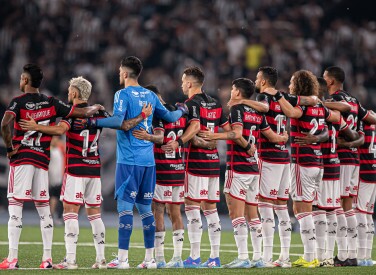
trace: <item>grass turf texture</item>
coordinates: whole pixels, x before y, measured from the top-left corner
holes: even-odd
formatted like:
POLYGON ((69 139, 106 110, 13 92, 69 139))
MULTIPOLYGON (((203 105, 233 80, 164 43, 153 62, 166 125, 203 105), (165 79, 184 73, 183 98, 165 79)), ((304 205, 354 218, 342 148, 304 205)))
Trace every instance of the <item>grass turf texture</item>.
MULTIPOLYGON (((67 273, 84 274, 103 272, 119 273, 130 272, 137 274, 149 274, 153 273, 166 274, 195 274, 198 272, 201 274, 237 274, 241 273, 262 274, 369 274, 376 274, 376 266, 372 267, 351 267, 319 268, 311 269, 297 268, 283 269, 279 268, 267 269, 199 269, 172 269, 150 270, 137 270, 133 268, 143 261, 144 253, 142 231, 138 229, 133 231, 131 242, 131 247, 129 253, 131 270, 92 270, 90 269, 95 260, 95 251, 92 238, 91 228, 80 228, 79 241, 77 251, 77 263, 79 266, 79 270, 33 270, 40 265, 42 254, 42 249, 41 236, 39 227, 25 226, 22 231, 19 249, 19 262, 20 268, 31 268, 26 270, 12 271, 17 273, 34 274, 39 274, 39 272, 67 273)), ((232 231, 222 232, 222 241, 220 257, 223 265, 233 260, 237 255, 237 251, 232 231)), ((65 250, 63 234, 64 234, 64 227, 55 227, 54 234, 54 243, 52 252, 54 263, 57 263, 64 258, 65 250)), ((106 237, 106 258, 108 262, 114 258, 112 254, 117 252, 117 228, 107 228, 106 237)), ((291 260, 294 262, 303 251, 300 236, 296 233, 292 235, 291 260)), ((7 226, 3 225, 0 228, 0 258, 6 257, 8 252, 7 237, 7 226)), ((210 251, 209 239, 207 233, 203 234, 201 249, 201 260, 204 261, 209 257, 210 251)), ((167 231, 165 241, 165 257, 167 262, 172 256, 172 236, 171 231, 167 231)), ((189 245, 187 233, 186 235, 183 253, 183 260, 189 256, 189 245)), ((278 258, 279 250, 279 238, 276 233, 275 238, 274 260, 278 258)), ((374 245, 373 254, 373 259, 376 259, 376 245, 374 245)), ((252 256, 251 251, 250 238, 248 238, 250 254, 252 256)), ((6 272, 13 272, 2 270, 1 273, 6 272)))

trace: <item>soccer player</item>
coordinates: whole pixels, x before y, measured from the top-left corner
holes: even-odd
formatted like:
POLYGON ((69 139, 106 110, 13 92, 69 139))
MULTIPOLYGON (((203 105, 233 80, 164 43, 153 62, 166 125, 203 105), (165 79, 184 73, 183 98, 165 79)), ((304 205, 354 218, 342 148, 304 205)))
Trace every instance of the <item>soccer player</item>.
MULTIPOLYGON (((261 134, 258 149, 260 165, 260 185, 259 202, 258 206, 262 223, 263 249, 263 260, 267 266, 273 265, 286 268, 291 266, 289 255, 292 228, 287 206, 287 202, 289 198, 290 180, 290 156, 285 142, 277 143, 271 142, 261 134), (274 231, 274 217, 273 208, 278 217, 279 223, 279 233, 281 244, 281 252, 278 260, 272 263, 274 231)), ((257 97, 258 103, 265 103, 268 109, 265 115, 267 121, 272 130, 278 134, 286 132, 286 127, 287 119, 278 102, 268 91, 272 93, 278 91, 275 89, 278 78, 278 72, 275 68, 266 66, 267 67, 260 67, 256 77, 255 84, 256 92, 260 93, 257 97)), ((292 106, 301 105, 309 105, 314 106, 317 102, 317 96, 299 96, 282 93, 285 98, 292 106)), ((238 102, 253 107, 250 100, 243 99, 238 101, 230 100, 231 101, 238 102)))
MULTIPOLYGON (((74 130, 73 127, 76 119, 67 119, 61 120, 57 126, 51 126, 39 125, 32 118, 29 120, 21 120, 20 125, 23 130, 35 131, 50 135, 61 135, 66 134, 67 152, 66 170, 61 195, 61 200, 63 201, 64 211, 66 254, 65 259, 60 264, 54 265, 54 269, 77 269, 76 258, 76 250, 79 232, 78 215, 81 205, 85 205, 86 211, 92 228, 96 253, 96 261, 91 268, 98 269, 107 268, 104 255, 105 237, 105 228, 101 216, 101 211, 100 207, 102 201, 100 171, 101 167, 100 162, 99 148, 98 147, 101 129, 94 129, 74 130)), ((75 106, 80 107, 88 107, 87 102, 90 96, 92 86, 89 81, 80 77, 70 79, 68 91, 68 101, 75 106)), ((93 117, 98 118, 109 117, 110 115, 105 111, 99 110, 93 117)), ((144 118, 140 115, 138 120, 133 121, 134 126, 144 118)))
MULTIPOLYGON (((156 185, 152 204, 152 208, 155 220, 156 227, 155 240, 155 257, 157 264, 157 268, 183 268, 183 262, 181 257, 184 239, 184 228, 180 210, 181 206, 184 202, 184 181, 185 177, 184 150, 184 146, 177 148, 173 153, 168 153, 162 150, 161 146, 171 140, 176 140, 182 136, 187 126, 187 116, 183 116, 173 124, 157 118, 153 119, 153 133, 149 133, 143 129, 133 131, 133 134, 136 138, 150 141, 154 143, 154 153, 156 164, 156 185), (164 219, 165 207, 172 224, 174 253, 172 258, 166 265, 164 255, 165 228, 164 219)), ((177 109, 173 106, 165 103, 157 87, 152 85, 145 86, 146 89, 154 92, 167 109, 173 111, 177 109)))
POLYGON ((27 119, 31 117, 43 125, 54 125, 57 117, 89 117, 100 109, 100 105, 83 108, 72 107, 59 100, 39 93, 39 88, 43 78, 43 71, 36 64, 25 64, 20 79, 20 89, 24 94, 12 99, 2 120, 1 125, 2 136, 7 147, 7 155, 10 160, 10 169, 8 186, 9 214, 8 230, 9 248, 9 255, 0 265, 0 269, 18 269, 18 247, 22 226, 22 211, 24 201, 33 201, 39 213, 43 244, 43 256, 40 268, 52 268, 52 258, 51 254, 53 230, 53 223, 49 203, 48 180, 48 171, 51 136, 34 131, 23 131, 19 124, 20 119, 27 119), (10 126, 14 122, 13 136, 10 126))
MULTIPOLYGON (((278 101, 284 113, 288 113, 291 120, 291 142, 292 154, 291 175, 292 179, 291 188, 291 195, 294 205, 294 213, 300 224, 300 231, 304 249, 304 256, 293 263, 293 266, 312 267, 318 267, 319 263, 315 257, 315 242, 316 238, 314 225, 312 217, 312 202, 314 198, 316 187, 322 179, 322 172, 321 149, 319 143, 307 145, 299 145, 296 140, 296 137, 303 136, 308 133, 312 135, 319 135, 324 129, 325 120, 332 122, 337 122, 340 118, 339 114, 329 110, 320 103, 315 106, 302 106, 294 107, 283 97, 282 93, 277 92, 274 96, 278 101)), ((313 95, 318 95, 319 84, 315 76, 309 71, 301 70, 294 73, 290 81, 289 89, 291 94, 308 96, 313 95)), ((321 138, 320 142, 325 141, 321 138)))
MULTIPOLYGON (((219 183, 220 163, 217 149, 212 147, 205 149, 198 147, 193 143, 189 143, 186 162, 185 197, 185 211, 188 221, 187 227, 188 235, 191 246, 190 255, 184 262, 184 267, 188 268, 205 267, 220 267, 219 251, 220 245, 221 227, 216 205, 219 200, 219 183), (202 232, 202 224, 200 212, 200 208, 202 209, 208 225, 208 231, 211 248, 209 259, 205 262, 201 264, 200 251, 202 232)), ((195 136, 199 130, 209 129, 214 132, 218 132, 219 127, 229 128, 228 122, 223 112, 220 104, 214 99, 202 91, 205 76, 201 69, 197 67, 189 67, 184 70, 182 78, 182 92, 189 97, 185 102, 189 109, 188 120, 189 126, 183 135, 176 141, 172 141, 162 147, 163 149, 171 152, 175 151, 178 146, 183 144, 195 136)))
MULTIPOLYGON (((357 256, 356 252, 357 224, 356 217, 353 208, 353 196, 356 196, 359 177, 359 158, 357 148, 349 148, 338 146, 338 155, 341 163, 340 170, 341 198, 341 208, 337 210, 338 229, 337 234, 338 255, 334 259, 336 266, 357 266, 357 256)), ((351 111, 341 113, 351 129, 358 132, 360 127, 358 115, 359 103, 357 99, 343 90, 343 84, 345 80, 345 73, 341 68, 334 66, 325 69, 323 76, 327 83, 329 94, 334 101, 345 101, 351 105, 351 111)))
MULTIPOLYGON (((117 130, 117 163, 115 179, 115 198, 117 201, 117 209, 119 214, 118 245, 118 256, 107 265, 110 268, 129 269, 128 253, 133 224, 133 208, 135 204, 142 219, 144 238, 145 249, 146 248, 144 261, 137 268, 156 268, 156 262, 153 256, 154 252, 155 222, 151 207, 152 197, 153 199, 156 178, 155 169, 155 163, 152 142, 138 139, 133 136, 131 131, 127 131, 117 130)), ((143 105, 150 103, 153 109, 153 113, 157 116, 169 122, 174 122, 180 118, 187 110, 184 104, 177 105, 179 110, 169 112, 162 104, 156 95, 152 92, 142 87, 138 83, 138 78, 142 70, 142 62, 136 57, 130 56, 122 59, 119 69, 119 76, 120 84, 125 87, 115 93, 114 102, 114 112, 112 117, 99 119, 89 119, 83 122, 83 126, 92 127, 119 129, 123 121, 136 117, 141 111, 143 105)), ((153 115, 148 117, 144 116, 145 119, 135 127, 136 130, 142 128, 148 131, 152 126, 153 115)))
MULTIPOLYGON (((316 239, 316 254, 321 266, 327 267, 334 266, 333 257, 337 224, 336 211, 340 206, 340 186, 339 182, 340 166, 337 150, 337 138, 340 131, 352 140, 358 139, 359 135, 350 129, 342 118, 339 122, 327 122, 329 136, 328 140, 320 143, 321 147, 324 170, 322 181, 318 184, 315 197, 313 204, 313 218, 315 227, 316 239)), ((324 95, 327 91, 326 81, 322 78, 318 77, 319 87, 319 97, 329 109, 345 112, 351 109, 350 105, 344 102, 324 102, 324 95)), ((308 135, 296 137, 295 140, 297 144, 302 145, 313 144, 319 142, 321 134, 316 136, 308 134, 308 135)))
POLYGON ((358 112, 358 118, 363 121, 360 130, 363 136, 364 134, 363 144, 362 140, 349 142, 339 138, 339 145, 349 148, 358 147, 360 161, 359 180, 356 199, 356 213, 358 233, 357 253, 357 264, 360 266, 373 266, 373 262, 371 257, 374 234, 374 224, 372 216, 374 211, 374 205, 376 197, 376 177, 374 165, 376 164, 375 131, 376 117, 374 113, 365 109, 360 104, 358 112))
MULTIPOLYGON (((228 264, 224 265, 225 268, 236 268, 265 267, 265 263, 261 258, 261 244, 262 238, 257 236, 261 233, 261 226, 257 212, 257 198, 259 191, 259 170, 256 157, 252 153, 251 156, 247 153, 247 148, 256 147, 260 137, 260 132, 272 142, 279 143, 286 142, 288 139, 287 132, 277 134, 272 131, 267 123, 264 115, 247 106, 242 104, 231 106, 230 110, 229 121, 231 125, 231 131, 222 133, 213 133, 209 131, 200 131, 199 136, 209 140, 227 139, 227 165, 224 191, 228 207, 234 230, 234 236, 238 250, 238 256, 235 260, 228 264), (248 232, 246 220, 248 220, 254 253, 252 262, 248 257, 248 232), (246 210, 247 214, 247 219, 244 214, 246 210)), ((235 101, 250 98, 254 92, 255 86, 251 80, 244 78, 240 78, 233 81, 231 93, 231 100, 235 101)))

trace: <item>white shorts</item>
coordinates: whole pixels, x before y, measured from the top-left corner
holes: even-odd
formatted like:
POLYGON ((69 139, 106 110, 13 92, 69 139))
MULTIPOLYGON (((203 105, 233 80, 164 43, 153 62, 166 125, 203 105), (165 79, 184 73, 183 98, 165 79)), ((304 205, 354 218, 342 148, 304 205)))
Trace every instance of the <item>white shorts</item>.
POLYGON ((340 168, 340 192, 341 198, 345 198, 351 196, 355 196, 357 195, 357 191, 359 180, 359 166, 353 165, 341 165, 340 168))
POLYGON ((293 201, 313 202, 316 192, 317 188, 321 181, 323 173, 323 169, 316 167, 307 167, 301 166, 297 164, 291 164, 291 196, 293 201))
POLYGON ((219 181, 219 177, 202 177, 192 175, 187 173, 185 178, 185 182, 184 189, 185 197, 193 201, 199 202, 203 201, 212 202, 219 202, 220 200, 219 181))
POLYGON ((153 201, 160 203, 175 204, 183 204, 184 202, 184 187, 182 186, 169 186, 156 184, 153 201))
POLYGON ((100 206, 103 199, 101 192, 101 179, 99 178, 75 177, 65 173, 63 183, 61 191, 60 200, 69 204, 77 204, 82 205, 84 204, 88 207, 96 207, 100 206))
POLYGON ((290 173, 290 164, 284 164, 272 163, 260 160, 260 197, 263 198, 273 200, 288 200, 289 198, 290 180, 291 182, 290 173))
POLYGON ((258 205, 259 184, 259 180, 260 176, 253 174, 245 174, 237 173, 231 170, 227 170, 225 176, 225 180, 224 193, 229 195, 239 200, 245 201, 247 204, 254 205, 258 205))
POLYGON ((316 191, 316 196, 314 205, 317 205, 318 208, 323 209, 336 209, 341 207, 340 187, 340 183, 339 180, 325 180, 320 183, 317 190, 316 191))
POLYGON ((374 210, 374 206, 376 197, 376 184, 372 183, 367 183, 360 180, 358 188, 357 205, 357 209, 361 212, 369 214, 373 214, 374 210))
POLYGON ((27 201, 48 202, 50 197, 49 198, 48 177, 48 171, 36 167, 32 165, 22 165, 18 166, 11 166, 9 173, 7 198, 13 198, 17 200, 27 201))

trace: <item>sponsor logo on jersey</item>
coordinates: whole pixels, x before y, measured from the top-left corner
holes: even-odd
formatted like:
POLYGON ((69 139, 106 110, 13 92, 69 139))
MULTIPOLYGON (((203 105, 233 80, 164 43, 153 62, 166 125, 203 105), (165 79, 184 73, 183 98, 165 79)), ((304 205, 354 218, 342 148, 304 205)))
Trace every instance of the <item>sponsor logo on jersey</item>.
POLYGON ((27 102, 25 105, 26 109, 30 110, 34 110, 35 108, 35 103, 31 102, 27 102))
POLYGON ((9 107, 10 110, 14 110, 17 105, 17 103, 15 102, 13 102, 13 105, 9 107))
POLYGON ((139 97, 139 92, 133 91, 132 90, 132 95, 136 97, 139 97))

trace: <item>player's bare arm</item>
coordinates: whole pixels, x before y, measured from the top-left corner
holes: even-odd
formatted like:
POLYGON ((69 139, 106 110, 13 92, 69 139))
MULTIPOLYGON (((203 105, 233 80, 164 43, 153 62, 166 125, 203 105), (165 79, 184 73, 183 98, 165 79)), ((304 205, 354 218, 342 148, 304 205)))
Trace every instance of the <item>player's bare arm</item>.
POLYGON ((152 107, 150 103, 148 105, 144 105, 141 112, 137 117, 127 120, 123 121, 121 126, 121 130, 126 131, 127 131, 133 128, 146 118, 152 114, 152 107))
POLYGON ((104 108, 103 106, 99 104, 96 104, 94 105, 82 108, 75 108, 70 116, 71 117, 84 118, 88 118, 92 116, 99 110, 104 110, 104 108))
POLYGON ((342 101, 344 102, 326 101, 324 101, 322 102, 324 106, 332 110, 336 110, 340 112, 349 112, 351 109, 351 105, 346 102, 342 101))
POLYGON ((192 145, 199 148, 207 149, 211 150, 216 148, 217 146, 217 142, 215 140, 209 141, 207 141, 202 138, 195 135, 191 140, 192 145))
POLYGON ((296 136, 295 139, 295 143, 301 145, 307 145, 315 143, 319 143, 326 142, 329 138, 328 128, 326 126, 321 133, 316 135, 313 135, 310 133, 303 132, 301 133, 305 135, 303 136, 296 136))
POLYGON ((369 124, 376 124, 376 115, 371 109, 370 111, 369 109, 368 114, 363 120, 365 122, 369 124))
POLYGON ((248 99, 244 99, 238 100, 230 99, 227 105, 230 108, 235 105, 242 104, 246 105, 254 109, 259 112, 264 113, 268 112, 269 110, 269 104, 266 102, 261 102, 253 100, 248 99))
POLYGON ((330 112, 330 116, 326 118, 326 121, 329 122, 335 123, 340 122, 341 118, 341 113, 339 111, 333 110, 329 110, 330 112))
POLYGON ((149 134, 145 129, 139 129, 141 130, 136 130, 132 131, 133 136, 141 140, 146 140, 154 143, 159 145, 163 144, 164 134, 165 133, 161 130, 154 130, 153 134, 149 134))
POLYGON ((287 142, 289 137, 287 131, 284 131, 282 135, 280 135, 276 133, 271 129, 270 128, 260 132, 270 141, 270 142, 275 143, 287 142))
POLYGON ((282 96, 279 98, 277 98, 278 101, 284 114, 288 117, 293 118, 300 118, 303 114, 302 110, 298 107, 294 107, 282 96))
POLYGON ((186 130, 185 130, 183 135, 178 139, 181 141, 172 140, 170 141, 166 144, 161 147, 161 149, 167 152, 172 152, 176 150, 179 146, 179 141, 182 145, 183 144, 187 142, 193 138, 200 130, 200 122, 198 121, 191 121, 189 125, 186 130))
POLYGON ((360 136, 359 133, 353 130, 351 130, 346 121, 344 118, 341 118, 341 122, 340 129, 341 136, 343 136, 346 140, 351 141, 357 140, 359 137, 360 136))
POLYGON ((1 131, 3 139, 7 149, 7 157, 10 158, 17 153, 19 146, 18 146, 14 148, 12 142, 12 137, 11 124, 12 126, 14 120, 14 116, 11 114, 6 112, 1 122, 1 131))
POLYGON ((317 104, 319 101, 318 97, 316 96, 299 96, 299 105, 302 106, 313 106, 317 105, 317 104))
POLYGON ((351 141, 347 141, 341 137, 338 137, 337 140, 338 145, 343 147, 354 148, 358 147, 364 144, 364 135, 362 134, 360 134, 358 139, 351 141))
POLYGON ((21 125, 22 130, 29 131, 35 131, 50 135, 55 135, 59 136, 65 134, 69 129, 68 125, 65 123, 59 123, 58 125, 54 126, 50 126, 38 124, 31 116, 28 116, 29 120, 21 119, 19 122, 20 127, 21 125))

